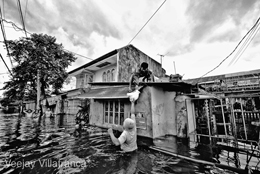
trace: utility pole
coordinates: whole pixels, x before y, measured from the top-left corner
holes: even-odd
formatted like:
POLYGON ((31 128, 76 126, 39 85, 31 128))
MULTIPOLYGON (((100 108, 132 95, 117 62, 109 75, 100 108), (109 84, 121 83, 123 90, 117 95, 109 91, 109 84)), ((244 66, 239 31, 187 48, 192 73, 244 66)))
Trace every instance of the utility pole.
POLYGON ((37 70, 37 95, 36 110, 38 110, 39 112, 40 106, 40 99, 41 95, 40 86, 41 86, 40 81, 40 72, 41 71, 37 70))
POLYGON ((161 72, 163 76, 163 71, 162 62, 162 58, 166 55, 158 54, 160 57, 161 68, 161 72))
POLYGON ((175 60, 174 62, 173 60, 175 74, 176 74, 176 73, 175 60))

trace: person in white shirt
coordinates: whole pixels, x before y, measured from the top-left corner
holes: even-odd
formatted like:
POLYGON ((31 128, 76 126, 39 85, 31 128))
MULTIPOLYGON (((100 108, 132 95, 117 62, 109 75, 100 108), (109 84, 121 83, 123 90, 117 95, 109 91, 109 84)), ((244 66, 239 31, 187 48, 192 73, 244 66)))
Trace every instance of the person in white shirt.
POLYGON ((130 97, 131 105, 131 117, 124 120, 123 127, 124 129, 122 133, 119 138, 117 138, 114 136, 112 128, 109 128, 108 131, 109 134, 114 145, 118 146, 120 145, 122 150, 125 152, 132 152, 136 150, 137 150, 137 135, 136 126, 135 113, 134 115, 135 109, 134 107, 135 103, 135 99, 130 97))

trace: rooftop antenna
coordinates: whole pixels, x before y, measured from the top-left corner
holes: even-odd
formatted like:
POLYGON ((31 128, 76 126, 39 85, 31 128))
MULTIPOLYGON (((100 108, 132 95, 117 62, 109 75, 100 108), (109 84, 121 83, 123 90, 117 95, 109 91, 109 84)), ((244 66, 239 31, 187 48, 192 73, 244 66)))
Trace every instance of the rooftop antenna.
POLYGON ((163 73, 162 59, 162 58, 166 56, 169 52, 167 52, 167 53, 163 55, 164 54, 156 54, 160 56, 160 60, 162 72, 163 73))

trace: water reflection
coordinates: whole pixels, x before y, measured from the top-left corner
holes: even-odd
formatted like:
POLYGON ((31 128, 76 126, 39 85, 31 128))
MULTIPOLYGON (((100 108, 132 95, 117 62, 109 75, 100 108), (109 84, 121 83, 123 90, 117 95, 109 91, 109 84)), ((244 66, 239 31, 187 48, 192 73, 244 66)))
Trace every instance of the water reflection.
MULTIPOLYGON (((131 154, 122 153, 119 148, 112 145, 111 141, 106 130, 95 127, 90 127, 82 132, 80 137, 74 136, 74 129, 75 121, 73 116, 65 115, 59 115, 54 118, 44 117, 41 119, 13 116, 6 116, 2 114, 0 117, 0 145, 1 149, 0 154, 0 173, 53 173, 91 173, 95 174, 100 173, 140 173, 138 174, 148 173, 221 173, 220 169, 191 162, 181 159, 169 156, 150 150, 144 146, 139 146, 138 151, 131 154)), ((172 146, 171 142, 168 142, 169 147, 179 149, 184 156, 190 154, 188 147, 179 145, 179 147, 172 146)))

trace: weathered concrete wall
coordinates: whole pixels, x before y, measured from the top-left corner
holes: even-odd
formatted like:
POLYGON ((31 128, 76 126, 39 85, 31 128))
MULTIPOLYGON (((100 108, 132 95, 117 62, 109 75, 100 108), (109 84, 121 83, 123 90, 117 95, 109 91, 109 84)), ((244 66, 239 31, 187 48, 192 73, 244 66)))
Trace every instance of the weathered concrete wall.
POLYGON ((162 76, 162 71, 160 63, 159 63, 142 52, 131 45, 127 46, 129 47, 125 47, 121 49, 119 49, 118 53, 119 55, 118 66, 118 81, 121 82, 128 82, 131 75, 134 72, 138 69, 142 62, 147 62, 149 65, 149 69, 152 70, 155 76, 160 77, 162 76))
POLYGON ((100 126, 104 126, 104 117, 103 119, 104 111, 103 104, 102 100, 95 100, 91 99, 90 104, 90 124, 100 126))
POLYGON ((186 100, 190 98, 189 97, 184 95, 178 95, 180 96, 176 96, 175 100, 174 98, 176 104, 175 107, 175 113, 177 117, 176 119, 177 123, 177 136, 182 138, 186 138, 188 135, 188 116, 187 111, 186 100))
POLYGON ((187 114, 188 116, 188 134, 193 133, 194 133, 194 132, 196 129, 195 111, 194 104, 190 98, 186 99, 187 114))
POLYGON ((163 89, 153 87, 152 89, 151 87, 152 99, 152 116, 153 134, 153 138, 155 138, 166 135, 176 135, 176 123, 175 104, 174 100, 176 93, 174 92, 168 92, 161 90, 163 89))
MULTIPOLYGON (((151 100, 151 96, 150 89, 151 88, 147 87, 143 89, 143 90, 139 97, 139 98, 136 102, 135 108, 136 114, 136 119, 137 121, 141 120, 141 121, 145 120, 145 126, 141 126, 141 128, 138 128, 137 131, 138 135, 139 135, 152 138, 153 137, 152 132, 152 119, 151 100)), ((90 124, 94 124, 98 126, 104 127, 108 127, 112 124, 106 123, 104 123, 104 104, 103 106, 105 100, 91 100, 90 109, 90 124)), ((129 99, 125 99, 124 106, 124 119, 130 116, 130 112, 131 106, 129 99)))
MULTIPOLYGON (((152 138, 153 136, 153 132, 152 117, 151 96, 150 87, 145 87, 140 94, 140 95, 136 103, 135 108, 136 113, 140 113, 142 113, 144 120, 146 123, 145 129, 143 128, 138 128, 137 131, 138 135, 145 136, 143 137, 148 137, 152 138)), ((138 114, 137 115, 136 119, 138 122, 138 114)), ((144 127, 143 125, 142 127, 144 127)))

